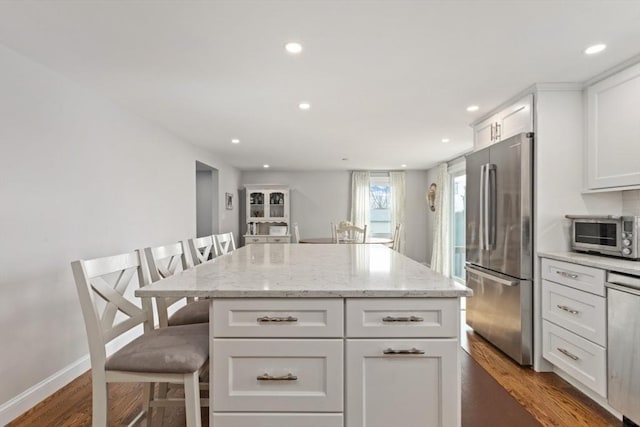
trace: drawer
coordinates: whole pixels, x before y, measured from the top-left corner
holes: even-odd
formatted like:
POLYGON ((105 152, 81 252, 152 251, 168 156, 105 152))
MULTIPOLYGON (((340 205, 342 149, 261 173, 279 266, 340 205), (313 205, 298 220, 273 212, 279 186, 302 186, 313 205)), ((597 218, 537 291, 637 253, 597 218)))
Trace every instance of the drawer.
POLYGON ((213 413, 213 424, 217 427, 283 427, 287 426, 304 427, 343 427, 343 418, 342 414, 330 414, 312 413, 308 414, 292 413, 213 413))
POLYGON ((268 242, 268 237, 266 236, 245 236, 245 244, 263 244, 268 242))
POLYGON ((213 303, 213 337, 273 337, 294 338, 301 337, 308 338, 343 337, 343 299, 312 299, 308 298, 296 299, 291 298, 269 299, 264 298, 258 299, 216 299, 213 303))
POLYGON ((606 299, 602 297, 543 280, 542 285, 542 310, 543 318, 569 330, 601 346, 606 346, 606 299))
POLYGON ((297 412, 343 412, 343 340, 283 340, 213 339, 213 371, 216 377, 213 386, 213 412, 287 412, 293 409, 297 412))
POLYGON ((419 298, 391 299, 358 298, 346 300, 346 328, 348 337, 367 337, 374 338, 397 337, 457 337, 458 333, 460 316, 458 299, 452 298, 419 298))
POLYGON ((601 296, 605 296, 605 270, 571 263, 542 258, 542 278, 554 282, 562 284, 601 296))
POLYGON ((290 243, 290 237, 288 236, 270 236, 268 237, 267 238, 267 242, 270 243, 290 243))
POLYGON ((606 352, 604 348, 545 320, 543 324, 543 357, 550 362, 602 396, 606 398, 606 352))

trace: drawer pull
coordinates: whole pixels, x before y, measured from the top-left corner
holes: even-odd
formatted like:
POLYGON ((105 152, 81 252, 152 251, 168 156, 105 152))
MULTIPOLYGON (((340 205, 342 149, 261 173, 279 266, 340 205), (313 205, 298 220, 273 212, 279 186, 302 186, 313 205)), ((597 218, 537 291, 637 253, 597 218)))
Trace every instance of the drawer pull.
POLYGON ((563 305, 557 305, 558 308, 571 314, 576 315, 580 313, 579 311, 575 310, 563 305))
POLYGON ((389 348, 388 348, 383 351, 383 354, 387 355, 404 354, 423 354, 426 353, 422 350, 416 349, 417 348, 407 349, 396 350, 389 348))
POLYGON ((257 321, 262 323, 273 322, 297 322, 298 320, 297 318, 292 316, 280 317, 263 316, 258 318, 257 317, 257 321))
POLYGON ((567 350, 562 348, 557 348, 558 351, 571 359, 575 361, 579 360, 579 357, 573 354, 567 350))
POLYGON ((422 322, 425 320, 421 317, 414 316, 404 317, 397 317, 387 316, 382 319, 383 322, 422 322))
POLYGON ((580 276, 579 275, 570 273, 564 271, 556 270, 556 273, 564 277, 570 278, 572 279, 576 279, 580 276))
POLYGON ((265 374, 257 376, 257 380, 262 381, 295 381, 299 378, 297 376, 290 373, 287 374, 282 376, 273 376, 266 373, 265 374))

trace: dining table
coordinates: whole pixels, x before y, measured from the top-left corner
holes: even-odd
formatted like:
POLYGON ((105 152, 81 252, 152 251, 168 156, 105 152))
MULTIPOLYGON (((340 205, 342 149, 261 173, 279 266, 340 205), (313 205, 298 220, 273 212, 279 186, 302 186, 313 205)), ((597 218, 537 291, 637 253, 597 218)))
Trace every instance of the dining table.
MULTIPOLYGON (((310 244, 336 244, 332 237, 312 237, 310 238, 301 238, 299 243, 310 244)), ((367 237, 364 244, 376 244, 391 245, 394 239, 382 237, 367 237)), ((360 242, 356 242, 342 241, 341 243, 350 243, 363 244, 360 242)))
POLYGON ((460 298, 473 295, 470 289, 383 245, 325 244, 262 244, 245 246, 136 290, 135 295, 144 298, 167 297, 209 298, 210 382, 210 427, 235 427, 306 426, 313 427, 374 427, 391 425, 402 419, 402 425, 456 427, 461 426, 460 298))

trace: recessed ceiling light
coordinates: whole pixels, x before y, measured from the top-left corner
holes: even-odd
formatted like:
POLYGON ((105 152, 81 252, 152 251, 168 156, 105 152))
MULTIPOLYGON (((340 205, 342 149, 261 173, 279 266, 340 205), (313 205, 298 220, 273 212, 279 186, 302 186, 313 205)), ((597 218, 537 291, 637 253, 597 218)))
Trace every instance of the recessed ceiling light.
POLYGON ((596 54, 606 49, 606 45, 604 44, 596 44, 586 48, 584 51, 585 54, 590 55, 596 54))
POLYGON ((301 53, 303 49, 301 44, 297 42, 287 42, 285 45, 285 49, 288 53, 293 54, 297 54, 301 53))
POLYGON ((407 166, 407 164, 401 164, 402 169, 403 168, 406 168, 407 166))
POLYGON ((268 168, 271 166, 267 164, 264 164, 263 166, 264 168, 268 168))
POLYGON ((479 106, 475 105, 470 105, 472 106, 469 106, 465 109, 469 112, 479 111, 477 110, 479 110, 479 106))
POLYGON ((239 144, 240 142, 240 140, 238 139, 233 139, 230 141, 234 144, 239 144))
POLYGON ((449 143, 450 141, 450 139, 448 138, 443 138, 442 141, 442 143, 449 143))
POLYGON ((348 158, 343 158, 340 160, 344 161, 348 161, 348 158))
POLYGON ((300 104, 299 102, 298 108, 302 110, 309 110, 311 106, 308 102, 301 102, 300 104))

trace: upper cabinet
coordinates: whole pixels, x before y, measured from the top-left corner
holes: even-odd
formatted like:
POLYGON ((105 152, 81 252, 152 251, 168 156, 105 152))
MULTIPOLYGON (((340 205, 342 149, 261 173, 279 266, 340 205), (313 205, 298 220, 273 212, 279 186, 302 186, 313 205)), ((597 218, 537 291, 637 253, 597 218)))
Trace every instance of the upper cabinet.
POLYGON ((247 186, 247 222, 283 222, 288 223, 289 213, 289 188, 281 186, 269 186, 259 187, 247 186))
POLYGON ((586 90, 587 113, 586 184, 587 190, 607 189, 618 190, 640 185, 640 119, 640 63, 590 86, 586 90))
POLYGON ((499 141, 503 140, 520 133, 533 131, 533 95, 529 94, 490 117, 474 126, 474 150, 479 150, 499 141))

